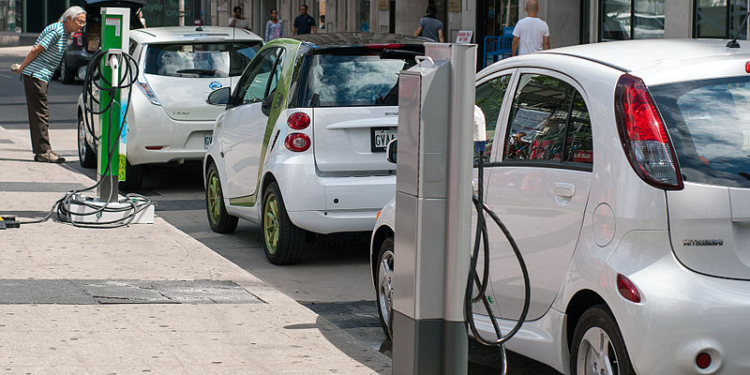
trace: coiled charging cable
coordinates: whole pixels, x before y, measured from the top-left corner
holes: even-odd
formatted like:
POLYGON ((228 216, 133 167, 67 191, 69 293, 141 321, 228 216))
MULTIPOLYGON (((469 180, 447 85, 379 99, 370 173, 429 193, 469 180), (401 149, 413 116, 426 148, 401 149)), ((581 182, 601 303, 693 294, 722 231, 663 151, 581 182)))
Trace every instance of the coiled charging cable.
MULTIPOLYGON (((118 141, 126 126, 127 109, 131 101, 132 87, 137 81, 139 74, 138 63, 128 54, 124 52, 116 54, 117 61, 122 70, 121 78, 116 82, 110 82, 101 72, 102 59, 113 56, 111 51, 99 51, 91 60, 88 65, 83 87, 84 125, 89 134, 93 135, 95 145, 98 145, 100 137, 94 136, 96 133, 93 128, 94 116, 109 113, 111 123, 113 110, 120 110, 122 119, 118 125, 118 141), (124 106, 115 100, 115 94, 121 89, 127 89, 128 93, 124 106), (109 100, 102 106, 100 100, 102 92, 107 93, 109 100), (95 94, 94 89, 98 90, 99 95, 95 94), (93 109, 98 105, 99 109, 93 109)), ((114 189, 110 190, 107 202, 102 205, 95 205, 81 198, 81 193, 94 190, 101 184, 104 179, 100 179, 94 185, 83 189, 68 191, 65 196, 54 203, 51 209, 45 217, 36 221, 21 222, 21 224, 30 224, 46 222, 56 213, 58 220, 69 223, 77 227, 96 228, 115 228, 125 226, 131 223, 137 215, 148 208, 153 203, 147 198, 138 194, 127 194, 126 199, 119 203, 127 203, 126 207, 109 207, 114 194, 114 189), (87 223, 77 222, 74 218, 111 213, 122 213, 127 212, 126 216, 116 220, 87 223), (90 211, 83 213, 72 213, 69 208, 73 204, 89 207, 90 211)), ((111 143, 106 151, 107 161, 103 175, 109 175, 112 159, 120 155, 114 155, 115 146, 111 143)))
POLYGON ((483 200, 484 192, 483 188, 484 174, 484 152, 486 148, 485 120, 481 109, 475 105, 474 137, 475 149, 479 156, 477 161, 478 169, 477 194, 473 196, 473 201, 477 214, 477 225, 465 298, 465 314, 470 329, 475 339, 483 345, 500 347, 501 353, 501 375, 505 375, 507 371, 507 355, 505 347, 505 343, 519 331, 528 314, 530 303, 530 280, 527 267, 520 251, 512 235, 498 216, 483 200), (524 302, 522 311, 515 325, 507 334, 503 335, 491 306, 486 295, 489 278, 490 259, 489 238, 485 213, 489 216, 502 231, 506 237, 514 252, 523 276, 524 284, 524 302), (481 336, 476 326, 473 313, 473 303, 482 302, 495 332, 496 338, 490 339, 481 336), (480 279, 477 270, 478 260, 480 248, 482 248, 484 258, 482 275, 480 279), (474 292, 474 286, 478 290, 475 296, 474 292))

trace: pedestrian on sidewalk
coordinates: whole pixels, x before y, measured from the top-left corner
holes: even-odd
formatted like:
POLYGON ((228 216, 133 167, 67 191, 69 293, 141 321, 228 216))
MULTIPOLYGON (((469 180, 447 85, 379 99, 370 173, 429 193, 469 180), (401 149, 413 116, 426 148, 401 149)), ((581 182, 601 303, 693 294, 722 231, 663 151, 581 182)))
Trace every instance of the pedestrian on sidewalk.
POLYGON ((293 35, 300 35, 314 33, 312 34, 317 34, 317 27, 315 19, 308 14, 308 8, 306 4, 302 4, 300 7, 300 14, 295 18, 293 26, 293 35))
POLYGON ((429 5, 426 11, 426 15, 418 22, 418 27, 414 33, 414 36, 421 36, 436 42, 444 43, 443 25, 441 21, 436 18, 437 9, 435 5, 429 5))
POLYGON ((58 21, 46 27, 41 33, 30 51, 18 68, 13 71, 22 74, 28 113, 32 147, 35 161, 60 163, 66 160, 54 152, 51 147, 48 130, 49 126, 49 112, 47 94, 50 79, 60 63, 67 44, 68 35, 74 32, 78 32, 86 23, 86 13, 81 7, 73 6, 66 10, 58 21))
POLYGON ((266 22, 265 35, 265 41, 268 42, 274 39, 283 37, 283 21, 278 19, 278 12, 276 9, 272 9, 270 13, 270 20, 266 22))
POLYGON ((250 24, 248 19, 242 16, 242 8, 239 6, 235 6, 233 9, 233 16, 229 18, 228 22, 228 26, 231 27, 244 28, 242 29, 250 30, 250 24))
POLYGON ((546 22, 538 18, 538 14, 539 8, 537 0, 529 0, 526 5, 525 9, 528 16, 520 20, 515 26, 513 32, 514 37, 512 43, 511 50, 511 56, 526 54, 540 51, 550 49, 549 32, 549 28, 546 22))

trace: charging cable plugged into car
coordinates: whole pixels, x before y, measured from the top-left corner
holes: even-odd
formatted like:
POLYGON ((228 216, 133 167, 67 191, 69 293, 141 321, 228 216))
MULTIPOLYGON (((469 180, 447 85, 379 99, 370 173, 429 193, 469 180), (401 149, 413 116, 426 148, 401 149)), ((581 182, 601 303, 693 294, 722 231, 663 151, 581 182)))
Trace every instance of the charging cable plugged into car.
MULTIPOLYGON (((465 375, 468 370, 468 336, 469 330, 479 343, 500 347, 503 374, 508 370, 504 344, 519 331, 529 310, 530 292, 528 272, 518 247, 502 221, 483 201, 484 161, 479 158, 477 167, 479 175, 476 194, 472 191, 473 149, 484 152, 486 139, 483 116, 475 106, 474 70, 476 59, 476 45, 425 43, 425 56, 417 58, 417 65, 401 73, 399 83, 399 112, 396 203, 393 283, 391 323, 393 343, 393 373, 398 375, 419 374, 465 375), (502 333, 486 293, 489 283, 489 237, 487 228, 489 219, 500 227, 513 248, 522 270, 525 287, 525 299, 522 313, 515 326, 507 334, 502 333), (474 318, 474 303, 481 303, 493 325, 495 338, 481 337, 474 318), (477 226, 474 231, 466 223, 472 220, 472 203, 477 212, 477 226), (484 255, 481 276, 477 271, 480 255, 484 255), (475 239, 471 248, 472 231, 475 239)), ((389 147, 388 153, 391 160, 396 144, 395 140, 389 147)))

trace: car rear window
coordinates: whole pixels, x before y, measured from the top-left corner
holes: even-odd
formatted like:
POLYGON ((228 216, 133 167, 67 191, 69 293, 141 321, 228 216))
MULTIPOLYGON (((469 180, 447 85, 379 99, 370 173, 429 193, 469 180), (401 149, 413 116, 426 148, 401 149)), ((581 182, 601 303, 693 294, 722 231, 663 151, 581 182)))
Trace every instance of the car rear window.
POLYGON ((684 181, 731 187, 750 188, 750 77, 734 77, 730 78, 695 81, 651 87, 651 92, 665 122, 671 139, 676 151, 678 161, 684 181))
POLYGON ((155 75, 194 78, 217 78, 241 75, 244 69, 260 48, 261 42, 227 42, 225 43, 171 44, 152 44, 148 46, 146 56, 145 73, 155 75))
POLYGON ((391 106, 398 105, 398 81, 400 71, 411 67, 414 63, 413 59, 382 58, 378 55, 372 54, 315 54, 310 57, 311 61, 306 78, 301 90, 301 107, 339 107, 362 106, 391 106))

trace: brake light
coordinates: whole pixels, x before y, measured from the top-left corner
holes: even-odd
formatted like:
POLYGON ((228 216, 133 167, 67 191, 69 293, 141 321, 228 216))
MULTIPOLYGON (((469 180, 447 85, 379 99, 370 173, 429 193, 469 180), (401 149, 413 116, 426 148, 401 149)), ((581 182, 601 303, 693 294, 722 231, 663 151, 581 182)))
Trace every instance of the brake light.
POLYGON ((148 83, 145 79, 141 80, 139 78, 138 86, 143 92, 152 104, 161 106, 161 104, 158 98, 148 83))
POLYGON ((307 150, 310 146, 310 140, 308 136, 302 133, 290 133, 285 139, 284 143, 287 149, 294 152, 302 152, 307 150))
POLYGON ((405 44, 393 43, 389 43, 391 44, 365 44, 364 47, 370 49, 396 49, 405 47, 405 44))
POLYGON ((81 47, 83 47, 83 36, 82 32, 75 32, 73 35, 74 43, 75 41, 76 46, 81 47))
POLYGON ((669 190, 679 190, 683 188, 683 184, 672 145, 662 119, 648 90, 640 78, 625 74, 619 79, 615 93, 615 114, 622 145, 632 167, 639 176, 647 183, 657 188, 669 190))
POLYGON ((301 130, 307 128, 310 124, 311 121, 309 116, 305 113, 301 112, 298 112, 293 114, 288 118, 287 123, 290 128, 297 130, 301 130))
POLYGON ((618 273, 617 280, 617 288, 619 293, 626 299, 632 302, 637 303, 641 302, 641 298, 638 290, 633 283, 633 282, 623 275, 618 273))

